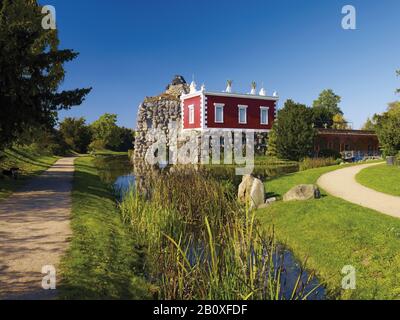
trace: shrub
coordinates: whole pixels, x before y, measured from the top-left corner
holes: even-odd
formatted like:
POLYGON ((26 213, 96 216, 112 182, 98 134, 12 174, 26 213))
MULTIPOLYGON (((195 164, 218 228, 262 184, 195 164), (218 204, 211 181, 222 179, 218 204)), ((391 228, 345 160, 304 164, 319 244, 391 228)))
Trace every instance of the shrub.
POLYGON ((300 171, 303 171, 315 168, 337 165, 338 161, 333 158, 305 158, 304 160, 300 162, 300 171))

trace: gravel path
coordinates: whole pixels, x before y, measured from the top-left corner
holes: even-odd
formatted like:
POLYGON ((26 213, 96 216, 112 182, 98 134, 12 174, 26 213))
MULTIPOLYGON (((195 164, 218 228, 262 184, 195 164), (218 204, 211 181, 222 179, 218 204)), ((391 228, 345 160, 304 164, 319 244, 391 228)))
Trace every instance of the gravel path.
POLYGON ((400 197, 393 196, 376 191, 363 186, 356 181, 355 176, 362 170, 372 166, 379 165, 383 163, 376 163, 372 164, 368 164, 350 167, 334 171, 321 176, 317 183, 319 186, 330 194, 361 206, 375 210, 385 214, 400 218, 400 197))
POLYGON ((51 168, 5 200, 0 202, 0 299, 54 299, 57 295, 57 290, 42 290, 42 280, 45 275, 41 273, 43 266, 50 265, 57 267, 61 258, 68 246, 68 242, 71 235, 70 222, 72 181, 74 169, 74 158, 59 159, 51 168))

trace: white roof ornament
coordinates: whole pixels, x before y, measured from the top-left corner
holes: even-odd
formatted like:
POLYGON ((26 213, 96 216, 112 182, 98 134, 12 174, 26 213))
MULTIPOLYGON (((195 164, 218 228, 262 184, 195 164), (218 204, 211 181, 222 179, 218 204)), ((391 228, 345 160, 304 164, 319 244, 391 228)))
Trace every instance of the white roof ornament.
POLYGON ((277 91, 274 91, 273 93, 273 97, 278 97, 279 96, 277 91))
POLYGON ((227 87, 225 92, 228 93, 232 93, 232 86, 233 82, 232 80, 228 80, 227 83, 227 87))
POLYGON ((264 87, 262 87, 259 93, 260 96, 266 96, 267 94, 267 93, 264 87))
POLYGON ((194 82, 196 81, 192 81, 190 85, 190 93, 195 93, 197 90, 197 84, 194 82))
POLYGON ((256 95, 257 93, 256 88, 257 90, 257 84, 254 80, 251 85, 251 89, 252 87, 250 94, 252 95, 256 95))
POLYGON ((201 91, 206 91, 206 87, 204 83, 203 83, 201 87, 201 91))

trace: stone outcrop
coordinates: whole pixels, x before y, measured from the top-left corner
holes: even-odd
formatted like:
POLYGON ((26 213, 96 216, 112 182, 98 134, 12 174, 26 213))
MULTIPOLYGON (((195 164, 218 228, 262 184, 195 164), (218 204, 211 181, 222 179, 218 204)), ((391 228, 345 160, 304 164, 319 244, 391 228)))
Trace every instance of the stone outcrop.
POLYGON ((256 209, 263 205, 265 201, 265 189, 264 185, 262 181, 250 175, 245 175, 242 180, 242 183, 239 185, 238 196, 239 201, 243 203, 248 203, 250 207, 250 210, 256 209))
POLYGON ((320 197, 320 191, 317 186, 313 185, 308 185, 302 184, 304 185, 300 185, 293 188, 284 195, 283 200, 283 201, 287 202, 288 201, 304 201, 309 200, 320 197))
POLYGON ((144 160, 149 147, 155 142, 148 138, 148 134, 154 129, 162 130, 167 138, 167 146, 169 143, 168 139, 169 133, 169 124, 174 121, 177 125, 179 131, 181 128, 181 113, 180 96, 184 93, 189 93, 189 87, 182 76, 176 76, 167 88, 167 91, 156 97, 147 97, 139 107, 137 119, 137 127, 133 160, 135 164, 145 161, 144 160))

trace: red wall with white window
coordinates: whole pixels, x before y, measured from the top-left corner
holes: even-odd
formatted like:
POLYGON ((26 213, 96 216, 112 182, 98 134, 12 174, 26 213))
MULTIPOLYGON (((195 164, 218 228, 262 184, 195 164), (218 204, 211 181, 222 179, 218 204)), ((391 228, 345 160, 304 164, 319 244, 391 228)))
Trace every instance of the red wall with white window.
POLYGON ((201 128, 201 98, 202 97, 198 96, 197 97, 189 98, 184 100, 183 105, 183 127, 186 129, 197 129, 201 128), (194 105, 194 123, 192 124, 189 123, 189 107, 190 105, 194 105))
POLYGON ((219 128, 242 129, 267 130, 271 129, 275 118, 276 101, 269 100, 234 97, 224 97, 207 95, 207 120, 206 124, 208 128, 219 128), (215 104, 224 104, 224 123, 215 123, 215 104), (247 124, 239 124, 239 105, 244 105, 248 106, 247 111, 247 124), (269 117, 268 125, 261 125, 261 107, 262 107, 269 107, 269 117))

